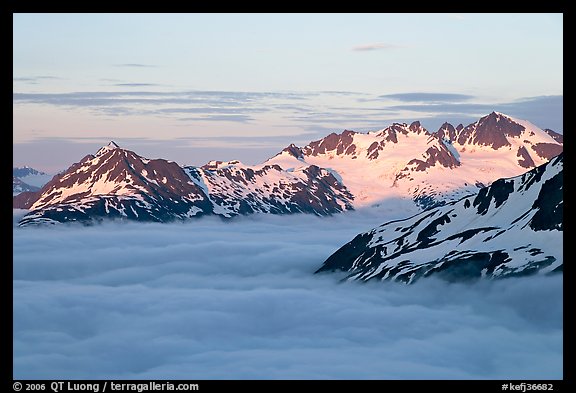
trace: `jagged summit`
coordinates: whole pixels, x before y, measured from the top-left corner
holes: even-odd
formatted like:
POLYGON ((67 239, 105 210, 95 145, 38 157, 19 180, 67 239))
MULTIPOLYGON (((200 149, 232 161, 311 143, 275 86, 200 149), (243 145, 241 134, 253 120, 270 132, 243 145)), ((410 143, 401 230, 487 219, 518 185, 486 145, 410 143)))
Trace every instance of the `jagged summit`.
POLYGON ((280 154, 282 154, 284 152, 298 159, 304 158, 303 157, 303 153, 301 149, 294 144, 293 143, 288 146, 289 147, 284 148, 280 154))
POLYGON ((108 144, 100 148, 97 152, 95 156, 99 156, 108 152, 109 151, 120 148, 118 144, 117 145, 114 141, 110 141, 108 144))
POLYGON ((332 133, 301 148, 293 144, 283 149, 280 153, 268 160, 265 164, 276 164, 288 171, 311 164, 333 170, 341 176, 343 182, 356 197, 354 202, 356 207, 369 206, 391 197, 410 195, 414 200, 439 200, 448 197, 452 200, 477 190, 476 184, 490 184, 495 178, 515 176, 529 169, 542 164, 562 151, 562 135, 549 131, 545 131, 528 122, 497 112, 493 112, 466 126, 459 124, 455 127, 446 121, 436 132, 427 131, 419 121, 394 123, 380 130, 366 133, 346 130, 340 133, 332 133))
POLYGON ((520 137, 526 128, 521 124, 510 117, 497 112, 493 112, 483 117, 476 122, 464 128, 458 137, 458 143, 462 145, 468 144, 473 145, 489 146, 494 149, 498 149, 505 146, 512 146, 507 137, 520 137))
POLYGON ((35 169, 29 166, 25 166, 21 167, 13 167, 13 176, 21 178, 33 175, 47 175, 47 174, 41 171, 35 169))

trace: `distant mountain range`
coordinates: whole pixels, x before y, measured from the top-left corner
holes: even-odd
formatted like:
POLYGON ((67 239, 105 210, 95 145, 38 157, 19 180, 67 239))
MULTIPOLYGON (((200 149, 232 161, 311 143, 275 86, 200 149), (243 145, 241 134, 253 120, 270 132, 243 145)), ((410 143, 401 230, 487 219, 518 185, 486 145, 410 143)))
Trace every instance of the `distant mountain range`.
POLYGON ((49 181, 53 177, 45 173, 37 170, 30 167, 13 167, 13 196, 14 196, 26 191, 39 191, 41 187, 49 181))
POLYGON ((31 210, 21 221, 20 225, 77 221, 87 223, 107 218, 165 222, 209 215, 227 217, 255 213, 285 214, 300 213, 327 215, 354 209, 380 205, 393 198, 415 203, 422 208, 437 206, 475 193, 498 178, 515 176, 543 164, 563 151, 562 135, 549 130, 542 130, 528 122, 494 112, 467 126, 445 124, 437 131, 432 133, 423 128, 419 122, 395 124, 378 131, 362 133, 347 130, 339 134, 331 134, 304 147, 291 145, 260 165, 249 166, 236 161, 225 162, 213 161, 201 167, 184 166, 162 159, 146 159, 111 142, 93 155, 89 155, 52 179, 38 191, 26 191, 14 197, 13 206, 31 210))
POLYGON ((491 186, 483 188, 475 195, 428 210, 407 219, 385 223, 379 227, 358 235, 328 258, 316 273, 340 271, 347 273, 346 280, 389 280, 413 283, 423 277, 437 277, 450 281, 464 281, 483 277, 498 278, 536 274, 547 274, 563 271, 563 153, 550 161, 519 176, 495 181, 491 186))

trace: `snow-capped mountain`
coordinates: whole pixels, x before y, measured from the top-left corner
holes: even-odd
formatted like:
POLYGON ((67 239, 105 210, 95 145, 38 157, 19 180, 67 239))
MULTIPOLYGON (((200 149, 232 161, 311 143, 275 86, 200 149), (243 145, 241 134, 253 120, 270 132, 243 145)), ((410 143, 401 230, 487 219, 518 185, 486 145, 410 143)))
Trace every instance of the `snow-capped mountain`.
POLYGON ((13 177, 13 196, 15 196, 23 192, 30 191, 37 191, 41 188, 30 185, 26 183, 19 178, 14 176, 13 177))
POLYGON ((112 142, 93 155, 88 155, 49 182, 32 198, 25 200, 14 199, 14 207, 31 209, 30 213, 21 220, 21 225, 46 222, 58 222, 75 221, 88 222, 106 217, 161 222, 212 214, 228 217, 235 215, 260 212, 277 214, 303 212, 321 215, 334 213, 351 208, 351 196, 330 172, 314 166, 288 173, 276 165, 264 165, 258 168, 244 166, 240 163, 201 168, 193 167, 181 167, 176 163, 161 159, 149 160, 112 142))
POLYGON ((498 178, 519 175, 527 169, 544 163, 563 149, 562 135, 549 130, 542 130, 527 122, 494 112, 465 127, 461 125, 454 127, 446 122, 437 132, 429 133, 419 122, 395 124, 378 131, 362 133, 347 130, 339 134, 333 133, 302 148, 292 144, 260 165, 245 165, 238 161, 212 161, 201 167, 182 167, 175 163, 160 159, 148 160, 112 142, 55 177, 36 194, 28 193, 14 199, 14 207, 32 209, 31 213, 22 220, 23 224, 47 221, 88 221, 101 217, 117 217, 139 220, 166 221, 212 214, 228 217, 240 214, 262 213, 285 214, 302 212, 323 215, 370 206, 384 205, 391 199, 400 200, 415 211, 414 202, 423 209, 469 195, 498 178))
POLYGON ((519 120, 497 112, 492 113, 465 127, 461 125, 455 127, 448 123, 443 124, 437 132, 432 133, 423 128, 419 122, 394 124, 379 131, 361 133, 347 130, 340 134, 331 134, 302 148, 291 145, 274 157, 268 160, 267 164, 277 164, 286 170, 312 164, 326 168, 338 174, 353 195, 355 208, 374 205, 391 198, 412 198, 423 207, 428 207, 438 202, 457 199, 478 191, 479 187, 490 184, 496 178, 516 176, 531 168, 542 164, 563 151, 562 136, 550 130, 542 130, 527 121, 519 120))
POLYGON ((208 166, 198 167, 185 167, 184 169, 192 181, 203 189, 213 205, 213 213, 228 217, 238 214, 263 213, 281 214, 302 213, 310 213, 320 215, 326 215, 352 209, 352 201, 353 197, 331 172, 313 165, 306 166, 290 172, 284 170, 277 165, 246 166, 237 161, 230 165, 220 165, 216 168, 208 166))
POLYGON ((452 281, 459 281, 483 277, 496 278, 534 274, 542 274, 563 271, 563 152, 549 162, 516 177, 496 180, 491 186, 483 188, 475 195, 435 208, 427 210, 407 219, 389 222, 368 232, 360 234, 329 257, 317 272, 338 271, 348 272, 346 280, 392 280, 412 283, 423 277, 433 276, 452 281))
MULTIPOLYGON (((13 176, 24 180, 28 180, 28 183, 35 185, 38 184, 33 184, 34 180, 30 180, 33 179, 38 178, 37 181, 42 182, 45 178, 45 176, 51 176, 43 172, 27 166, 22 167, 13 167, 13 176), (43 176, 43 178, 39 178, 43 176)), ((50 178, 47 179, 50 180, 50 178)))
POLYGON ((26 167, 13 167, 13 196, 17 195, 23 192, 30 191, 37 191, 53 177, 45 173, 37 170, 33 168, 25 166, 26 167))

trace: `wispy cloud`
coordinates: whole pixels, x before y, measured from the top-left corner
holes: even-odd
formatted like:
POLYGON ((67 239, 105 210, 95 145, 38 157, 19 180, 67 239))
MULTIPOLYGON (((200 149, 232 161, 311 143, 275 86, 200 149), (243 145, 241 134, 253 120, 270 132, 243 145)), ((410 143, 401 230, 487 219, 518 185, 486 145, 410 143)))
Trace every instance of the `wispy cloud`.
POLYGON ((118 67, 124 67, 143 68, 152 68, 159 67, 156 65, 147 64, 137 63, 125 63, 123 64, 116 64, 113 66, 118 67))
POLYGON ((158 84, 148 83, 117 83, 113 85, 115 86, 122 87, 143 87, 158 86, 158 84))
POLYGON ((154 86, 149 83, 136 83, 120 82, 116 86, 125 87, 124 91, 79 92, 57 93, 13 93, 14 106, 40 104, 66 108, 83 108, 98 115, 109 116, 143 116, 170 117, 181 122, 189 121, 225 121, 246 122, 260 120, 259 113, 271 113, 301 130, 307 124, 317 127, 362 129, 369 127, 376 129, 384 128, 393 121, 410 122, 414 120, 428 120, 426 127, 431 130, 437 129, 444 121, 457 122, 475 121, 481 116, 496 110, 531 122, 542 128, 549 128, 562 132, 563 99, 562 95, 530 97, 509 102, 481 103, 475 95, 445 92, 406 92, 373 96, 337 91, 309 92, 271 91, 267 92, 225 91, 151 91, 137 89, 154 86), (326 96, 338 96, 349 101, 346 106, 326 106, 326 96))
POLYGON ((251 113, 260 113, 270 111, 266 108, 262 107, 236 107, 238 108, 230 107, 183 107, 179 108, 164 108, 156 110, 158 113, 169 114, 228 114, 251 113))
POLYGON ((181 118, 177 120, 189 122, 192 121, 198 122, 196 121, 221 121, 236 122, 245 123, 249 121, 254 120, 251 116, 239 114, 226 114, 222 115, 211 115, 195 117, 191 117, 181 118))
POLYGON ((378 98, 385 98, 392 99, 400 101, 409 102, 452 102, 465 101, 475 98, 471 95, 451 93, 436 93, 414 92, 407 93, 401 93, 382 95, 378 98))
POLYGON ((272 104, 285 103, 291 101, 299 102, 310 96, 318 95, 315 93, 267 92, 196 91, 170 92, 136 91, 110 91, 106 92, 81 92, 59 93, 13 93, 13 104, 41 104, 57 106, 82 107, 99 110, 105 107, 121 107, 129 104, 134 110, 134 105, 140 105, 142 110, 155 114, 159 112, 180 111, 188 111, 200 107, 240 109, 245 108, 249 111, 269 111, 272 104), (165 105, 175 105, 182 105, 181 109, 160 109, 165 105))
POLYGON ((39 75, 41 76, 20 77, 15 77, 13 78, 13 82, 22 82, 30 84, 37 84, 44 80, 57 80, 62 79, 62 78, 54 76, 44 75, 39 75))
MULTIPOLYGON (((245 123, 256 119, 251 114, 269 112, 276 110, 293 113, 298 109, 302 112, 302 101, 309 97, 316 97, 321 93, 267 92, 196 91, 173 92, 169 91, 160 92, 136 90, 125 91, 78 92, 62 93, 13 93, 13 105, 40 104, 68 108, 83 108, 98 115, 109 116, 148 116, 171 117, 182 122, 201 121, 245 123), (286 109, 282 109, 282 105, 288 105, 286 109)), ((117 83, 117 87, 148 87, 154 85, 147 83, 117 83)))
POLYGON ((401 46, 399 45, 387 43, 373 43, 369 44, 365 44, 359 45, 352 47, 352 51, 370 51, 379 50, 394 49, 401 48, 401 46))

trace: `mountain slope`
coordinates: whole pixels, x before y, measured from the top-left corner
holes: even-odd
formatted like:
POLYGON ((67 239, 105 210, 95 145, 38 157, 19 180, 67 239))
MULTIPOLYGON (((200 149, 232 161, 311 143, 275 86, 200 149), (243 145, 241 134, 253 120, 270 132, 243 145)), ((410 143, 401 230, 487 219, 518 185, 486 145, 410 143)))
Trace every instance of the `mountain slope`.
POLYGON ((112 143, 97 152, 96 156, 88 155, 80 162, 73 165, 64 172, 56 176, 42 188, 33 204, 29 208, 33 211, 22 219, 22 224, 52 221, 89 221, 99 217, 124 218, 152 221, 167 221, 172 219, 189 217, 210 211, 210 204, 200 188, 193 183, 176 163, 163 160, 146 160, 130 151, 118 148, 112 143))
POLYGON ((277 165, 265 165, 258 167, 248 167, 236 162, 232 165, 210 169, 191 167, 186 167, 185 170, 192 180, 204 189, 214 206, 214 213, 228 217, 239 214, 264 213, 280 214, 301 213, 310 213, 320 215, 325 215, 352 209, 351 201, 353 197, 347 190, 330 172, 316 166, 312 165, 289 172, 285 171, 277 165))
POLYGON ((426 211, 404 220, 390 222, 368 232, 360 234, 329 257, 317 272, 343 271, 348 273, 347 280, 392 280, 412 283, 423 277, 435 276, 451 281, 458 281, 483 277, 495 278, 561 271, 563 266, 562 246, 563 240, 563 153, 548 162, 515 178, 497 180, 490 186, 481 189, 478 194, 426 211))

